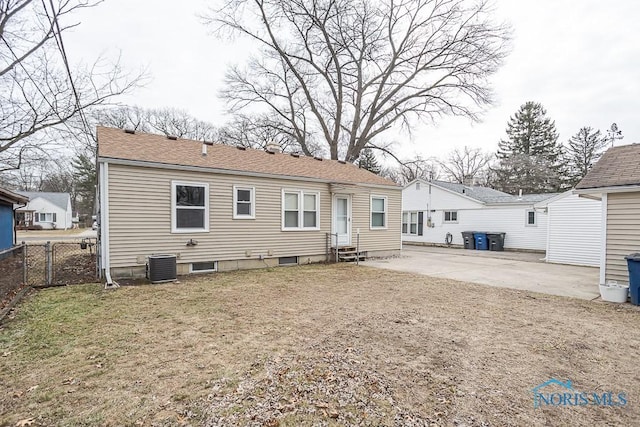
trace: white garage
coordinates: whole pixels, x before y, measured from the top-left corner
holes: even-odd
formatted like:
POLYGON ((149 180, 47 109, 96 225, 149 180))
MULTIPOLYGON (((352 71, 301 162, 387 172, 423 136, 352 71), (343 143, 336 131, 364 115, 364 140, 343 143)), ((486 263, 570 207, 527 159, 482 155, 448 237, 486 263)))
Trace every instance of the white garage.
POLYGON ((537 209, 547 209, 547 243, 546 256, 547 262, 599 267, 602 242, 602 206, 601 201, 581 197, 569 191, 535 205, 537 209))

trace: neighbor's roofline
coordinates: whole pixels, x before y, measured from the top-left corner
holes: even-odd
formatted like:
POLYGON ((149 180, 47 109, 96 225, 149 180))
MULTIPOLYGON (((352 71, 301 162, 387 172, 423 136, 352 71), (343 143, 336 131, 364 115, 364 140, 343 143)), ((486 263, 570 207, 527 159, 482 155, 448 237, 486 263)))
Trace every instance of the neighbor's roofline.
POLYGON ((434 183, 434 181, 428 181, 418 178, 405 185, 403 188, 403 190, 407 188, 416 182, 420 182, 428 185, 432 185, 442 190, 460 197, 485 206, 486 202, 474 198, 462 193, 460 193, 434 183))
POLYGON ((0 197, 7 199, 8 202, 13 203, 28 203, 29 201, 29 197, 25 196, 22 195, 6 189, 0 188, 0 197))
POLYGON ((555 196, 535 203, 533 207, 546 207, 548 204, 561 199, 570 195, 574 194, 574 190, 570 189, 555 196))
POLYGON ((371 188, 402 190, 401 186, 395 185, 387 185, 356 182, 341 182, 317 178, 304 177, 288 175, 273 174, 240 170, 225 169, 217 168, 194 166, 135 160, 124 159, 99 156, 98 163, 109 163, 130 166, 147 167, 163 169, 214 173, 228 175, 237 175, 264 178, 282 179, 287 180, 308 182, 348 184, 371 188))

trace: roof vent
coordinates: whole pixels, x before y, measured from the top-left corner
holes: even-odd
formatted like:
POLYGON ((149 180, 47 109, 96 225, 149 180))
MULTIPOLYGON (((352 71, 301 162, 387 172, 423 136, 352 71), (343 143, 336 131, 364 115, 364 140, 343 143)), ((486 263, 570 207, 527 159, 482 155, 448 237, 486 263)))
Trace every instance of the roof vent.
POLYGON ((202 156, 207 156, 207 145, 203 143, 202 146, 202 156))
POLYGON ((324 160, 323 159, 322 157, 318 156, 314 156, 314 159, 320 161, 324 160))
POLYGON ((291 153, 289 154, 293 157, 298 158, 300 157, 300 154, 298 153, 291 153))
POLYGON ((273 141, 271 141, 266 144, 265 151, 270 152, 268 151, 273 151, 274 153, 278 153, 282 152, 282 150, 281 146, 277 143, 273 141))
POLYGON ((128 134, 135 134, 135 130, 131 129, 124 129, 124 132, 128 134))
POLYGON ((176 136, 170 135, 165 136, 168 138, 166 139, 173 140, 174 140, 174 141, 178 139, 176 136))
POLYGON ((242 146, 237 146, 235 147, 239 150, 246 151, 246 147, 242 146))

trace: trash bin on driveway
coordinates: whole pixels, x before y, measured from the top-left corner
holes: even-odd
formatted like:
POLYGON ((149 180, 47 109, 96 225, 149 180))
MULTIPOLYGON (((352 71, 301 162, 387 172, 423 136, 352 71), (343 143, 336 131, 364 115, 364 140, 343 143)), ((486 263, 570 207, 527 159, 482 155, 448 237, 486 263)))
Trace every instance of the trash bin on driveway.
POLYGON ((473 234, 475 242, 475 249, 478 250, 487 250, 488 248, 487 234, 483 232, 474 232, 473 234))
POLYGON ((462 234, 464 245, 464 249, 475 249, 474 232, 472 231, 463 231, 462 234))
POLYGON ((500 232, 488 232, 487 234, 488 246, 489 250, 494 251, 504 251, 504 241, 506 233, 500 232))
POLYGON ((627 261, 629 277, 629 291, 631 303, 635 305, 640 305, 640 253, 633 253, 625 257, 627 261))

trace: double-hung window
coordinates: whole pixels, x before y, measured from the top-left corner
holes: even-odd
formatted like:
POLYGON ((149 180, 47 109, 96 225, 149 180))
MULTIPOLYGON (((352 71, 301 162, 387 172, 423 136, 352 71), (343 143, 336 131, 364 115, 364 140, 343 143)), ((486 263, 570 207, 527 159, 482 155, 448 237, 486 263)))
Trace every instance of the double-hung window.
POLYGON ((412 212, 410 211, 403 212, 403 216, 402 233, 412 235, 418 235, 419 213, 415 211, 412 212))
POLYGON ((319 193, 299 190, 283 190, 282 204, 283 208, 282 227, 283 230, 319 230, 319 193))
POLYGON ((172 201, 171 205, 172 213, 172 232, 177 233, 205 232, 209 231, 209 189, 208 184, 203 183, 172 181, 172 201))
POLYGON ((255 191, 254 187, 248 187, 234 186, 233 191, 233 219, 255 219, 255 191))
POLYGON ((370 229, 387 229, 387 196, 378 196, 372 195, 370 201, 370 229))
POLYGON ((457 223, 458 221, 458 212, 456 211, 444 211, 444 222, 447 223, 457 223))

